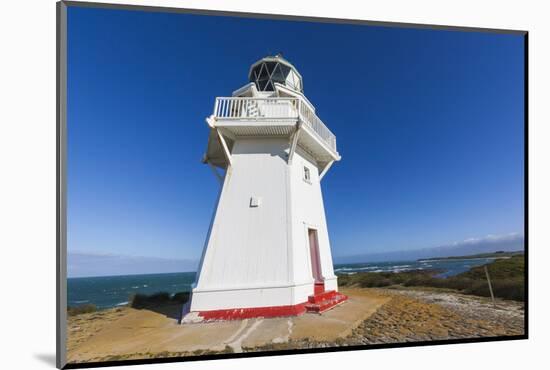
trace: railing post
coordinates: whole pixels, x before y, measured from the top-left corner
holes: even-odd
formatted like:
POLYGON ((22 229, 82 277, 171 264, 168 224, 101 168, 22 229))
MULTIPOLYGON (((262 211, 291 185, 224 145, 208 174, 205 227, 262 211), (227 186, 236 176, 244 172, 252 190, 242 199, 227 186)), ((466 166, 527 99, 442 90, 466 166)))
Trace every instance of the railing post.
POLYGON ((218 110, 219 98, 216 98, 214 108, 213 114, 216 118, 218 115, 218 110))

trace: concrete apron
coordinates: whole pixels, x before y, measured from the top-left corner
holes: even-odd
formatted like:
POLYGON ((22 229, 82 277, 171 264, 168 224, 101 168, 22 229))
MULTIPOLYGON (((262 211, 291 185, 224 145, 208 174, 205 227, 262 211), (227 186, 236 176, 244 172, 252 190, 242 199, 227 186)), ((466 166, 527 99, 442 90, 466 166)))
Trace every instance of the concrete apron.
POLYGON ((178 324, 176 320, 151 312, 138 311, 114 324, 107 330, 99 332, 79 347, 77 358, 100 356, 106 353, 123 353, 190 352, 201 350, 223 351, 229 346, 235 352, 275 343, 283 343, 293 340, 331 341, 348 336, 362 322, 373 314, 380 307, 390 299, 388 297, 368 295, 359 289, 346 289, 341 291, 350 297, 347 301, 321 314, 306 313, 300 316, 275 318, 264 318, 184 324, 178 324), (103 347, 108 343, 109 350, 103 347), (143 322, 137 326, 135 322, 143 322))

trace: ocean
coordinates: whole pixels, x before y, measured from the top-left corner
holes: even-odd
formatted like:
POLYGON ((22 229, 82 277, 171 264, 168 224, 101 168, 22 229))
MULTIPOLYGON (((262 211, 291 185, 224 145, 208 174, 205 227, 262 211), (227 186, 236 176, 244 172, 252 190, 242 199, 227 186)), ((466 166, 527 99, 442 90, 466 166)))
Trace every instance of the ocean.
POLYGON ((472 259, 449 259, 427 260, 407 261, 391 262, 393 261, 383 262, 364 263, 352 264, 334 264, 334 270, 336 274, 354 274, 358 272, 398 272, 416 270, 437 270, 442 271, 435 276, 443 278, 459 274, 467 271, 473 267, 493 262, 495 258, 474 258, 472 259))
MULTIPOLYGON (((68 290, 68 306, 76 306, 86 304, 94 304, 100 309, 110 308, 127 304, 131 295, 136 293, 149 294, 160 292, 167 292, 171 294, 190 291, 191 285, 195 279, 195 272, 186 272, 182 273, 174 273, 152 274, 97 277, 67 278, 68 290)), ((353 274, 359 272, 397 272, 415 270, 438 270, 443 271, 437 275, 443 278, 464 272, 473 267, 493 262, 494 258, 478 258, 476 259, 452 260, 436 260, 389 262, 381 262, 350 264, 336 264, 334 268, 335 274, 353 274)))
POLYGON ((149 294, 160 292, 176 293, 190 291, 191 285, 195 279, 195 272, 185 272, 183 273, 171 273, 115 276, 70 278, 67 279, 68 306, 76 306, 86 304, 94 304, 100 309, 115 307, 127 304, 131 295, 136 293, 149 294))

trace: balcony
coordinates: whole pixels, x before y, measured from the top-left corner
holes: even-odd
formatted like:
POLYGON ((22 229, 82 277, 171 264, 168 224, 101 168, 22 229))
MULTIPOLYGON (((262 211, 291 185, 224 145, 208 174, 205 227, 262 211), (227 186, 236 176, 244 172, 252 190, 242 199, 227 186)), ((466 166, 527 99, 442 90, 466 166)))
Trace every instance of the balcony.
MULTIPOLYGON (((240 122, 249 120, 256 125, 276 126, 278 121, 281 124, 288 121, 292 125, 297 122, 302 122, 308 132, 312 135, 338 157, 336 146, 336 137, 318 117, 310 107, 299 98, 260 98, 238 97, 217 97, 213 114, 216 121, 238 121, 240 122)), ((292 127, 287 125, 281 127, 292 127)), ((287 132, 278 131, 283 134, 287 132)))

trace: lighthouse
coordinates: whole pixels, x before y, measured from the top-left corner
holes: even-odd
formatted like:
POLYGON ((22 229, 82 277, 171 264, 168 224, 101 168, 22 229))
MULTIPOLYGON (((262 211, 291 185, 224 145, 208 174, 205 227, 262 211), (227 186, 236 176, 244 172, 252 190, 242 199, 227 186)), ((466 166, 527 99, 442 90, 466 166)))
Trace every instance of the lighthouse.
POLYGON ((313 104, 305 96, 302 76, 292 64, 280 55, 264 57, 250 67, 248 77, 249 83, 234 91, 230 97, 216 97, 212 115, 206 119, 209 129, 207 148, 202 161, 211 168, 220 184, 220 191, 207 236, 184 322, 207 320, 222 320, 299 315, 308 312, 321 313, 345 301, 348 297, 338 292, 337 278, 334 273, 331 251, 321 187, 321 183, 333 164, 341 159, 336 147, 336 137, 320 119, 313 104))

